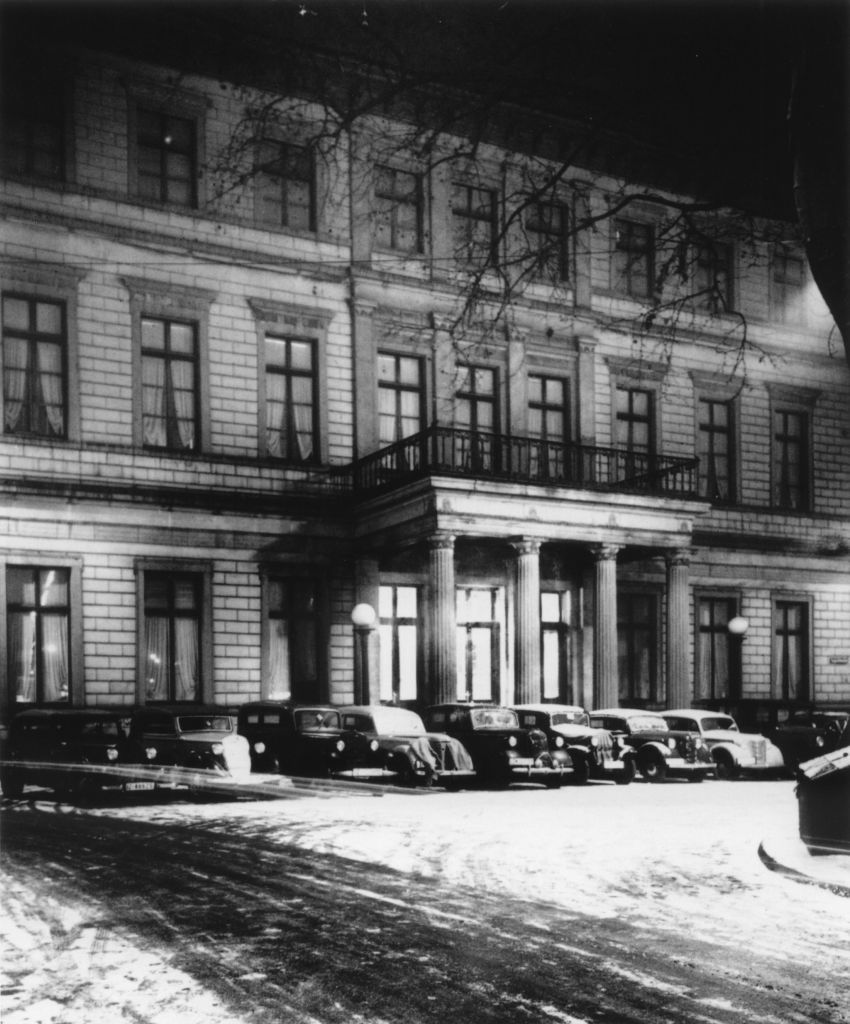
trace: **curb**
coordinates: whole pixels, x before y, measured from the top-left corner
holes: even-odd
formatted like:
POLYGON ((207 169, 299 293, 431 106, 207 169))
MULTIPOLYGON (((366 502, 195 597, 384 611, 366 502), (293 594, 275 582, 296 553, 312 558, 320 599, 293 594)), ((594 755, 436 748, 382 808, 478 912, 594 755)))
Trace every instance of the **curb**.
POLYGON ((850 875, 847 883, 836 881, 831 878, 818 876, 783 863, 767 851, 763 840, 758 847, 758 855, 760 859, 768 869, 800 883, 813 885, 831 892, 836 895, 850 898, 850 875))

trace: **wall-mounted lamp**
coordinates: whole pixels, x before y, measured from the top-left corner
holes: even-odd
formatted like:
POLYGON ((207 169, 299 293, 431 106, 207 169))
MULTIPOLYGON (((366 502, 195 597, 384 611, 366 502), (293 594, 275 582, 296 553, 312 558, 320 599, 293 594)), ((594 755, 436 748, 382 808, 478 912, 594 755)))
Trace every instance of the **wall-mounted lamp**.
POLYGON ((370 636, 377 618, 376 610, 369 603, 359 603, 352 608, 351 619, 355 629, 354 650, 355 661, 354 666, 354 704, 368 704, 370 700, 370 636))
POLYGON ((741 616, 734 616, 727 624, 727 628, 730 634, 737 637, 743 638, 747 631, 749 626, 749 623, 747 619, 741 616))

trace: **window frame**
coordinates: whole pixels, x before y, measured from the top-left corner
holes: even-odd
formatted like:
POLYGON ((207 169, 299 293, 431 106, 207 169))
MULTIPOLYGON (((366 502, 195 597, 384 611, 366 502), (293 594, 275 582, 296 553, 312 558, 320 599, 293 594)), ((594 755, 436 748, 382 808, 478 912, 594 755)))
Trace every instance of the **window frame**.
POLYGON ((486 183, 474 182, 462 177, 453 177, 449 184, 449 206, 451 250, 455 265, 480 269, 491 267, 496 268, 500 265, 499 240, 499 218, 500 200, 499 189, 486 183), (490 235, 486 253, 475 244, 474 224, 489 223, 490 235), (486 193, 490 200, 490 211, 488 216, 482 216, 476 213, 472 198, 472 192, 486 193), (455 192, 464 189, 465 203, 463 207, 456 205, 455 192))
MULTIPOLYGON (((694 588, 694 700, 738 700, 742 694, 742 677, 741 640, 732 635, 728 629, 728 621, 740 614, 742 604, 740 592, 735 591, 694 588), (718 694, 714 692, 715 678, 712 665, 712 675, 705 685, 702 657, 702 644, 701 637, 706 634, 725 636, 727 645, 727 661, 728 667, 727 694, 718 694), (705 602, 719 603, 726 602, 728 614, 725 626, 703 630, 701 623, 701 608, 705 602)), ((712 655, 715 648, 712 644, 712 655)))
POLYGON ((145 583, 148 574, 175 576, 182 575, 192 575, 197 577, 199 582, 200 608, 198 632, 200 681, 196 698, 187 704, 213 703, 214 697, 213 564, 203 560, 138 558, 134 562, 134 571, 136 582, 136 690, 135 699, 137 704, 180 703, 170 697, 162 701, 149 701, 146 694, 145 633, 146 618, 145 597, 145 583))
POLYGON ((735 259, 735 251, 733 243, 724 240, 707 239, 693 243, 693 277, 695 288, 694 303, 697 309, 713 316, 721 316, 734 312, 736 291, 734 275, 735 259), (718 287, 718 270, 725 274, 725 288, 718 287), (710 250, 712 257, 708 260, 702 260, 702 254, 710 250))
MULTIPOLYGON (((63 437, 27 433, 23 434, 5 433, 4 389, 0 387, 0 435, 8 443, 17 439, 26 443, 66 444, 79 441, 81 436, 81 405, 79 389, 78 295, 79 283, 84 274, 45 264, 14 263, 4 271, 0 296, 19 295, 38 301, 63 303, 65 312, 64 373, 65 432, 63 437)), ((3 364, 4 353, 0 351, 0 368, 3 364)), ((2 341, 2 321, 0 321, 0 341, 2 341)))
POLYGON ((264 333, 264 356, 262 366, 264 402, 267 411, 269 404, 269 383, 271 374, 283 380, 286 393, 283 404, 287 417, 294 414, 293 382, 297 379, 310 381, 311 405, 310 409, 311 421, 310 427, 311 449, 309 456, 300 459, 295 453, 299 435, 297 429, 286 433, 287 453, 273 454, 269 449, 268 441, 269 425, 267 421, 264 428, 265 446, 265 457, 289 466, 304 466, 315 465, 320 461, 319 422, 318 400, 319 386, 317 366, 318 362, 318 343, 317 338, 268 331, 264 333), (311 354, 311 369, 308 374, 292 366, 292 347, 295 343, 308 346, 311 354), (270 338, 283 343, 286 351, 286 365, 270 363, 266 346, 270 338))
POLYGON ((570 220, 572 212, 568 203, 556 199, 530 199, 526 207, 523 228, 526 241, 533 254, 534 264, 532 272, 533 279, 538 282, 545 281, 553 285, 566 286, 572 282, 572 264, 570 246, 570 220), (548 226, 540 213, 544 210, 558 210, 561 219, 558 231, 554 231, 548 226), (557 256, 557 269, 552 268, 551 261, 553 256, 557 256), (530 215, 533 210, 537 216, 537 220, 530 215), (533 240, 537 240, 537 244, 532 244, 533 240))
POLYGON ((73 112, 74 87, 73 76, 64 65, 50 69, 45 75, 40 57, 26 49, 20 54, 14 55, 2 69, 2 108, 0 112, 0 146, 4 153, 12 148, 9 144, 9 123, 16 118, 16 110, 20 112, 19 118, 26 130, 30 130, 34 120, 32 115, 37 89, 32 83, 47 83, 48 89, 46 96, 55 106, 54 116, 42 123, 54 124, 58 134, 57 145, 60 166, 57 174, 39 174, 33 167, 32 138, 26 140, 25 170, 14 170, 6 166, 5 160, 0 163, 0 174, 7 178, 23 180, 45 186, 71 184, 76 177, 73 112), (19 97, 22 102, 16 106, 19 97))
POLYGON ((806 326, 805 296, 807 281, 807 266, 804 254, 781 242, 774 245, 770 254, 769 273, 770 318, 773 322, 793 328, 801 328, 806 326), (799 284, 789 280, 788 269, 791 264, 799 264, 800 276, 799 284))
MULTIPOLYGON (((255 161, 253 187, 253 218, 255 226, 262 229, 314 236, 318 233, 318 170, 316 154, 313 148, 297 140, 272 131, 255 143, 255 161), (262 191, 260 187, 262 173, 262 160, 259 149, 264 146, 275 145, 281 148, 281 159, 285 160, 289 150, 298 151, 305 155, 309 165, 309 178, 306 179, 309 191, 308 227, 290 223, 288 217, 282 218, 280 222, 275 222, 262 215, 262 191)), ((282 209, 287 207, 285 183, 304 180, 281 175, 266 175, 276 178, 280 186, 282 209)))
POLYGON ((815 511, 814 417, 816 405, 820 392, 812 389, 796 388, 772 384, 767 387, 769 398, 770 461, 770 506, 776 511, 788 514, 805 514, 815 511), (778 472, 779 465, 785 461, 777 429, 777 419, 779 415, 800 415, 805 435, 800 441, 801 471, 801 501, 799 505, 781 502, 782 474, 778 472))
POLYGON ((391 666, 391 676, 388 687, 381 671, 378 682, 381 702, 389 701, 396 704, 413 702, 418 700, 424 668, 423 640, 424 636, 423 601, 423 586, 417 583, 382 580, 379 587, 379 611, 378 628, 382 637, 381 650, 382 659, 388 653, 391 666), (399 633, 400 627, 412 627, 415 631, 415 647, 416 645, 414 692, 412 697, 403 685, 399 633), (415 591, 416 613, 415 617, 398 615, 399 593, 400 589, 409 589, 415 591), (392 614, 388 616, 381 615, 382 596, 380 592, 385 590, 392 591, 390 596, 392 614), (390 636, 390 650, 386 653, 383 639, 388 632, 390 636))
POLYGON ((192 458, 211 451, 211 439, 209 325, 210 307, 217 295, 212 292, 182 287, 169 288, 159 283, 124 276, 121 281, 130 294, 131 333, 132 339, 133 379, 136 384, 133 389, 133 445, 153 456, 192 458), (196 335, 196 442, 193 450, 146 446, 144 438, 143 377, 143 343, 142 320, 147 318, 194 323, 196 335))
POLYGON ((773 591, 771 595, 770 693, 774 699, 807 703, 813 701, 816 692, 813 622, 814 624, 814 596, 806 593, 773 591), (786 691, 785 680, 778 680, 779 666, 777 655, 777 641, 780 625, 780 617, 779 613, 781 605, 791 605, 805 609, 805 622, 800 632, 804 646, 803 652, 805 675, 804 691, 801 695, 791 696, 786 691))
MULTIPOLYGON (((293 566, 267 564, 260 567, 261 618, 261 699, 286 700, 303 703, 325 703, 329 699, 326 656, 327 589, 324 577, 306 569, 293 566), (309 583, 313 590, 314 612, 310 618, 314 628, 314 653, 315 679, 294 681, 292 672, 294 649, 290 649, 290 661, 288 668, 289 695, 284 695, 272 689, 271 654, 273 622, 285 616, 273 614, 272 599, 272 587, 278 583, 282 584, 289 590, 309 583)), ((291 615, 287 618, 290 623, 304 621, 305 616, 291 615)))
POLYGON ((614 294, 637 301, 644 301, 652 298, 655 287, 656 225, 651 220, 635 217, 634 218, 614 216, 611 222, 610 288, 614 294), (633 236, 638 229, 647 233, 646 257, 646 289, 642 292, 635 292, 632 281, 634 275, 631 268, 636 264, 631 254, 638 251, 633 242, 633 236), (622 245, 619 235, 621 225, 628 228, 629 245, 622 245), (619 253, 625 254, 625 266, 621 269, 618 258, 619 253))
POLYGON ((425 255, 425 176, 421 171, 385 163, 377 162, 373 168, 374 180, 373 199, 375 206, 374 215, 373 246, 376 251, 391 253, 413 259, 425 255), (413 206, 416 223, 416 240, 413 249, 393 244, 398 230, 398 211, 400 205, 413 206), (393 175, 394 185, 398 175, 406 175, 414 179, 415 190, 415 199, 413 203, 402 204, 403 196, 396 190, 380 191, 381 172, 388 172, 393 175), (381 201, 387 202, 390 216, 390 233, 391 241, 389 245, 383 244, 377 239, 381 214, 381 201))
MULTIPOLYGON (((624 586, 617 589, 617 608, 618 700, 627 702, 622 706, 646 707, 661 703, 666 699, 666 681, 661 676, 661 652, 662 590, 656 586, 639 587, 635 586, 624 586), (621 611, 621 601, 630 601, 636 598, 647 598, 650 603, 650 622, 645 628, 648 635, 648 643, 646 648, 649 654, 649 694, 645 698, 634 693, 634 677, 631 671, 635 664, 634 645, 627 644, 628 650, 625 660, 630 668, 626 675, 625 686, 621 671, 623 660, 620 653, 622 616, 621 611)), ((632 628, 630 636, 635 634, 632 628)))
POLYGON ((379 371, 377 384, 378 398, 377 414, 378 418, 378 447, 384 447, 401 440, 408 435, 397 437, 392 441, 383 440, 381 434, 381 424, 385 416, 381 411, 381 391, 392 392, 394 399, 394 423, 397 428, 402 420, 400 405, 402 393, 416 394, 418 398, 418 427, 414 434, 419 434, 427 425, 426 370, 426 358, 415 353, 394 351, 380 347, 377 352, 378 363, 383 358, 393 359, 396 367, 396 375, 391 383, 383 381, 379 371), (403 358, 417 363, 419 381, 417 387, 406 385, 401 382, 398 371, 399 363, 403 358))

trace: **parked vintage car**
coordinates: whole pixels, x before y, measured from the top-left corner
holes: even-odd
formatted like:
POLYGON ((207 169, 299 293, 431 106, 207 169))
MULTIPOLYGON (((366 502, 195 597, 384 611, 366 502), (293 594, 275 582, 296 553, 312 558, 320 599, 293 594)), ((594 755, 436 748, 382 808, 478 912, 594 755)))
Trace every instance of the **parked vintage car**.
POLYGON ((246 703, 238 709, 238 732, 247 739, 250 749, 252 770, 298 776, 322 777, 369 764, 369 755, 378 750, 378 741, 359 732, 343 729, 339 709, 321 705, 299 705, 282 701, 267 700, 246 703))
POLYGON ((213 705, 168 704, 152 704, 127 709, 126 720, 135 758, 148 766, 157 784, 202 788, 205 783, 204 775, 215 776, 218 781, 224 778, 240 783, 248 781, 251 769, 250 751, 247 740, 237 732, 236 716, 227 709, 213 705))
POLYGON ((354 769, 353 774, 365 778, 388 775, 393 776, 398 784, 408 786, 429 786, 435 784, 455 789, 473 780, 475 774, 472 760, 461 742, 443 733, 427 731, 421 717, 413 711, 400 707, 385 705, 353 705, 340 707, 339 712, 343 730, 356 732, 365 737, 372 752, 365 769, 354 769))
POLYGON ((620 784, 629 784, 634 777, 636 769, 633 749, 620 738, 606 730, 592 727, 587 711, 578 705, 546 704, 514 705, 513 709, 518 713, 522 728, 538 728, 546 734, 551 748, 566 750, 572 763, 569 780, 580 785, 591 779, 610 779, 620 784))
POLYGON ((8 735, 0 751, 0 784, 4 796, 15 799, 21 796, 25 785, 48 787, 62 799, 79 799, 96 795, 101 789, 152 790, 156 787, 153 781, 135 776, 132 769, 137 759, 127 734, 126 721, 121 713, 88 708, 32 709, 19 712, 12 720, 8 735))
POLYGON ((802 709, 790 712, 787 718, 768 731, 767 735, 781 752, 786 768, 793 773, 801 763, 841 748, 850 745, 850 711, 802 709))
POLYGON ((708 747, 715 766, 715 777, 722 779, 733 779, 742 773, 779 774, 784 770, 783 756, 779 749, 765 737, 759 734, 740 732, 734 718, 718 712, 690 709, 676 709, 660 712, 672 730, 698 732, 708 747))
POLYGON ((690 781, 700 782, 715 769, 708 747, 696 731, 671 730, 664 718, 658 713, 641 709, 616 708, 594 710, 590 713, 591 724, 621 737, 634 749, 637 769, 648 782, 659 782, 669 776, 686 778, 690 781))
POLYGON ((522 729, 517 712, 508 707, 470 702, 458 702, 432 706, 426 710, 424 718, 428 728, 445 732, 459 740, 471 755, 478 781, 483 785, 504 786, 511 783, 536 782, 553 789, 561 786, 564 775, 561 765, 550 752, 546 735, 538 728, 522 729))

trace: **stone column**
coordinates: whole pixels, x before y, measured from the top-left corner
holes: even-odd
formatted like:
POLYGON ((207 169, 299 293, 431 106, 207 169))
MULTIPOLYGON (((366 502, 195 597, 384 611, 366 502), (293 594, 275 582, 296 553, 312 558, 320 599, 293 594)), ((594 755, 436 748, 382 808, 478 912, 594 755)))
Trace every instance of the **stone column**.
POLYGON ((690 676, 688 652, 689 638, 689 589, 688 585, 689 551, 677 550, 666 554, 667 574, 667 628, 666 635, 667 653, 666 666, 667 708, 689 708, 692 698, 692 684, 690 676))
POLYGON ((456 607, 454 553, 455 535, 439 532, 429 540, 429 650, 426 699, 427 703, 438 703, 456 700, 457 692, 456 625, 456 607))
POLYGON ((594 638, 594 705, 598 708, 610 708, 619 706, 619 687, 617 653, 617 619, 616 560, 619 549, 616 545, 606 544, 593 548, 595 563, 594 638))
POLYGON ((515 651, 515 680, 514 699, 516 703, 538 703, 541 697, 540 620, 540 574, 539 561, 540 541, 529 537, 510 541, 516 553, 515 627, 516 632, 515 651))

